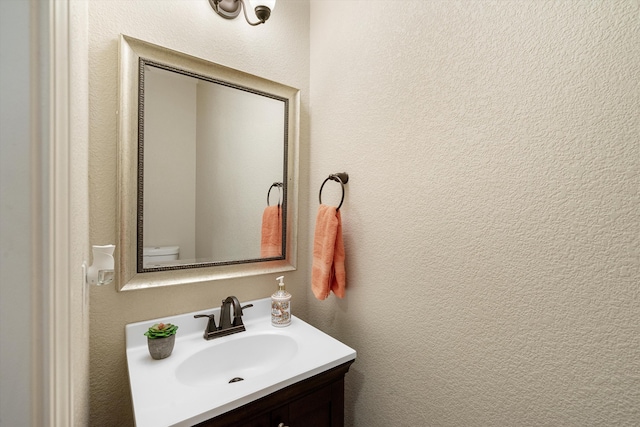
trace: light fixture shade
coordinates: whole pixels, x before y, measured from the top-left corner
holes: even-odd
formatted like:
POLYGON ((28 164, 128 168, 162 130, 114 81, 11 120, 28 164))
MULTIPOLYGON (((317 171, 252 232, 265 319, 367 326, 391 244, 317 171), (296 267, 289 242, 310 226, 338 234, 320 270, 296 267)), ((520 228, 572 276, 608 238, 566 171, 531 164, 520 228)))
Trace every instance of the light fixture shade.
POLYGON ((274 10, 276 2, 276 0, 249 0, 249 4, 251 8, 251 9, 255 11, 256 7, 261 6, 267 7, 272 11, 274 10))

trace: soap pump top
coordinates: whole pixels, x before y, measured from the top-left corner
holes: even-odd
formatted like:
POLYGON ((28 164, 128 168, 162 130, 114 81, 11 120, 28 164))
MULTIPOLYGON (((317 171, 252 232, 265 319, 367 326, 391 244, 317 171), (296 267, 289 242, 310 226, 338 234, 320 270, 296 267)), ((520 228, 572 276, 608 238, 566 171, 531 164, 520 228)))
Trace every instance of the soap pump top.
POLYGON ((283 283, 284 276, 281 276, 276 278, 276 280, 279 281, 278 285, 278 289, 275 295, 282 297, 286 296, 288 294, 286 291, 284 281, 283 283))

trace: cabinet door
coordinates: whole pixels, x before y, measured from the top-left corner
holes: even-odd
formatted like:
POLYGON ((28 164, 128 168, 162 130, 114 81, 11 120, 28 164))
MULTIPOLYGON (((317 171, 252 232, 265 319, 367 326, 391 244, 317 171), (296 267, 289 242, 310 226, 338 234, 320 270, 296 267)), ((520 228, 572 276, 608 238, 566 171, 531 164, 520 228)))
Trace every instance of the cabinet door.
POLYGON ((289 405, 284 405, 279 407, 272 410, 270 416, 271 420, 270 427, 276 427, 282 423, 284 426, 289 425, 290 416, 289 415, 289 405))
POLYGON ((240 413, 235 413, 233 417, 225 416, 211 419, 201 423, 195 427, 271 427, 272 425, 269 413, 261 414, 248 419, 240 413))
POLYGON ((246 421, 244 421, 238 424, 235 424, 235 426, 240 427, 271 427, 270 419, 269 414, 264 414, 246 421))
POLYGON ((290 403, 289 406, 289 423, 284 423, 289 427, 335 427, 332 422, 333 416, 332 389, 330 384, 319 390, 290 403))

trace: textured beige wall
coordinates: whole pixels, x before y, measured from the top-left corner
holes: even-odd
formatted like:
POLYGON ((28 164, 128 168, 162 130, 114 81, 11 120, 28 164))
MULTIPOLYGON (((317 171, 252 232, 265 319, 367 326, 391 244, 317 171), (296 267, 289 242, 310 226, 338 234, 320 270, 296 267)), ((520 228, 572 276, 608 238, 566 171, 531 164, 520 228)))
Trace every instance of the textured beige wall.
MULTIPOLYGON (((121 1, 111 0, 96 0, 89 3, 90 162, 89 166, 91 243, 96 244, 117 242, 116 213, 116 135, 118 35, 122 33, 283 83, 301 89, 301 164, 308 164, 309 30, 309 4, 305 1, 280 0, 267 26, 251 27, 240 18, 231 22, 216 16, 206 0, 121 1)), ((276 287, 275 275, 161 289, 118 293, 113 286, 91 288, 90 311, 90 425, 122 427, 133 424, 124 342, 124 327, 127 323, 179 313, 215 307, 227 295, 234 294, 241 300, 268 297, 276 287)), ((286 274, 288 287, 294 295, 303 293, 303 283, 309 272, 303 256, 297 271, 286 274)), ((301 188, 300 230, 308 229, 308 198, 305 190, 308 177, 306 168, 300 170, 301 188)), ((293 308, 296 314, 305 314, 305 297, 298 297, 293 308)), ((300 245, 306 246, 304 234, 300 245)))
MULTIPOLYGON (((309 315, 313 323, 358 349, 358 359, 347 378, 347 422, 353 426, 404 425, 486 426, 491 425, 634 425, 640 420, 639 253, 639 94, 638 2, 414 1, 408 9, 390 11, 387 1, 312 1, 311 67, 309 71, 309 20, 306 2, 280 0, 268 25, 256 28, 213 16, 206 1, 161 1, 93 1, 89 8, 91 241, 96 244, 116 241, 115 200, 117 34, 121 32, 302 88, 300 270, 290 274, 288 286, 297 297, 298 314, 309 315), (304 301, 318 186, 328 173, 344 170, 352 175, 343 209, 349 288, 346 300, 304 301), (309 80, 312 84, 312 148, 308 152, 309 80)), ((209 307, 231 292, 246 300, 271 294, 271 276, 150 291, 117 293, 112 286, 91 289, 91 425, 112 426, 132 425, 122 327, 134 321, 209 307)))
POLYGON ((349 288, 346 299, 318 302, 309 297, 310 321, 358 350, 358 358, 347 377, 348 426, 603 426, 640 424, 640 271, 639 259, 640 117, 640 15, 637 1, 419 1, 404 1, 399 9, 384 1, 311 1, 311 115, 310 184, 313 195, 328 173, 346 170, 351 177, 343 210, 349 288))

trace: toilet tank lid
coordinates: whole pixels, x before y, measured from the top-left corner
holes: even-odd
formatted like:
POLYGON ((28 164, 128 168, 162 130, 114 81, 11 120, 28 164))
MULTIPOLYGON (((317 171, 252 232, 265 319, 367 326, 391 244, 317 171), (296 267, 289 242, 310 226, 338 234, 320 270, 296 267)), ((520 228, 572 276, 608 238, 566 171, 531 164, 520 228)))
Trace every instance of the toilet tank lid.
POLYGON ((158 246, 152 247, 143 247, 143 256, 151 256, 170 255, 179 254, 179 246, 158 246))

